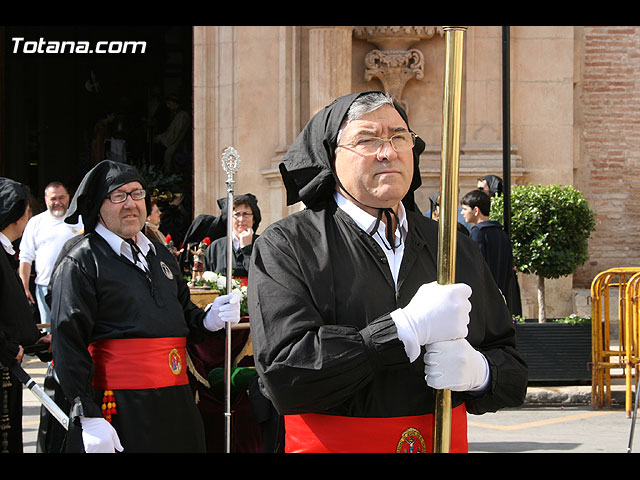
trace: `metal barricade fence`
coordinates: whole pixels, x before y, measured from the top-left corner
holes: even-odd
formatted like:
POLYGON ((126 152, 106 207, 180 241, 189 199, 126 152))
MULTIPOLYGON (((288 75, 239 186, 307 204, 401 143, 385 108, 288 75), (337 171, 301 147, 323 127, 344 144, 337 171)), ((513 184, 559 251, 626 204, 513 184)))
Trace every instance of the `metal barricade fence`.
POLYGON ((626 354, 625 377, 625 408, 628 419, 632 416, 633 401, 632 390, 638 388, 638 365, 640 361, 640 330, 639 326, 640 316, 640 273, 636 273, 628 280, 626 288, 625 331, 625 348, 626 354))
POLYGON ((591 402, 593 409, 611 405, 612 379, 624 378, 626 384, 625 407, 628 418, 631 414, 631 385, 633 376, 637 376, 638 344, 637 326, 638 296, 640 289, 640 267, 615 267, 597 274, 591 285, 592 317, 592 385, 591 402), (617 307, 612 308, 611 299, 617 294, 617 307), (612 337, 613 329, 617 329, 617 343, 612 337))

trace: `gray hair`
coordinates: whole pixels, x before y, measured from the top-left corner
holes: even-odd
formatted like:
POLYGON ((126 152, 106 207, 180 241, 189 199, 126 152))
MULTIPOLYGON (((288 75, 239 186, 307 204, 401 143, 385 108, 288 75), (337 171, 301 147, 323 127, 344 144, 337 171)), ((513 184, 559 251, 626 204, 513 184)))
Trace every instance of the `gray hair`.
POLYGON ((371 92, 360 96, 352 103, 347 112, 338 132, 336 143, 339 144, 343 130, 350 121, 357 120, 361 118, 365 115, 372 112, 385 105, 389 105, 395 108, 393 99, 389 94, 381 92, 371 92))

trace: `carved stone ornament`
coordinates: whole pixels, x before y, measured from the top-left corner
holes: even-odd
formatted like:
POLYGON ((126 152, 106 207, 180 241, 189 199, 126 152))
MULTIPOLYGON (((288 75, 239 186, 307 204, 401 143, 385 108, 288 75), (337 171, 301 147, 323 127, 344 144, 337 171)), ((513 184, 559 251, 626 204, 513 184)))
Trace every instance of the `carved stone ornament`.
POLYGON ((438 32, 441 36, 445 33, 442 27, 430 26, 361 26, 354 28, 354 38, 365 40, 376 45, 378 49, 373 50, 364 57, 365 67, 364 78, 366 82, 376 77, 381 81, 384 91, 388 93, 407 110, 406 102, 402 100, 402 93, 407 82, 413 78, 420 80, 424 75, 424 55, 419 49, 409 49, 410 46, 422 40, 431 38, 438 32))

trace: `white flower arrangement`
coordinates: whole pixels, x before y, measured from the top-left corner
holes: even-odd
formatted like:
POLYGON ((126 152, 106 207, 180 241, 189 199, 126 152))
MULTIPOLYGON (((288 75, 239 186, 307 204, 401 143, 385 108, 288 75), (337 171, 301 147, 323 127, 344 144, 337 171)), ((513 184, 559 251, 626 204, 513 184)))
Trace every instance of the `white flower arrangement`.
MULTIPOLYGON (((219 291, 221 295, 225 295, 227 288, 227 279, 224 275, 209 271, 204 271, 202 278, 203 278, 202 282, 196 282, 210 287, 211 289, 219 291)), ((247 291, 247 287, 243 285, 239 280, 232 278, 231 283, 231 293, 240 295, 242 299, 241 304, 241 316, 248 316, 247 291)))

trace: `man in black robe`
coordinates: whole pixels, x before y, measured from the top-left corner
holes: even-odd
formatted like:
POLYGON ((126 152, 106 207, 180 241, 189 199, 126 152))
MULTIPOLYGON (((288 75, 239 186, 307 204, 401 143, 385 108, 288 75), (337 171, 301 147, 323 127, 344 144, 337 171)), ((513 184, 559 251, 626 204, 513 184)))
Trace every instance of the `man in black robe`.
POLYGON ((511 282, 514 277, 513 258, 510 240, 500 223, 489 219, 491 200, 489 196, 481 190, 473 190, 464 195, 460 202, 465 221, 472 225, 469 235, 478 245, 481 253, 487 264, 498 286, 510 307, 511 282))
POLYGON ((18 265, 16 253, 13 249, 13 242, 20 238, 31 215, 27 191, 21 184, 8 178, 0 177, 0 242, 2 246, 0 253, 0 400, 0 421, 8 423, 0 429, 2 452, 23 453, 22 426, 22 400, 23 384, 8 370, 13 366, 22 362, 25 347, 40 342, 50 342, 50 336, 43 337, 36 325, 32 310, 17 272, 18 265), (4 411, 5 406, 9 411, 4 411))
POLYGON ((255 362, 263 392, 285 418, 285 452, 383 452, 431 450, 435 389, 452 389, 452 428, 451 451, 466 451, 466 413, 479 414, 523 403, 527 381, 527 366, 515 348, 515 333, 508 310, 475 244, 466 236, 458 236, 456 281, 455 285, 437 285, 437 223, 424 217, 414 208, 413 193, 421 184, 418 161, 425 143, 410 130, 405 112, 388 97, 379 101, 380 94, 356 93, 339 98, 313 117, 291 146, 280 166, 289 205, 302 200, 307 208, 270 225, 255 243, 249 278, 249 303, 255 362))
POLYGON ((186 342, 204 339, 213 332, 222 331, 226 322, 238 323, 240 297, 232 294, 218 297, 206 314, 191 302, 188 288, 174 257, 161 243, 147 239, 142 232, 149 205, 143 180, 134 167, 106 160, 92 169, 82 181, 72 201, 66 221, 73 223, 81 214, 85 227, 85 235, 64 251, 52 279, 52 323, 53 357, 60 384, 71 405, 68 451, 109 452, 205 452, 203 425, 190 389, 187 376, 186 342))

